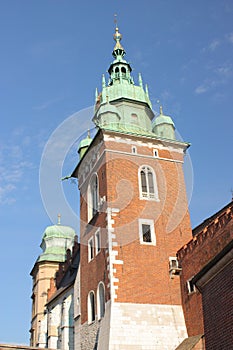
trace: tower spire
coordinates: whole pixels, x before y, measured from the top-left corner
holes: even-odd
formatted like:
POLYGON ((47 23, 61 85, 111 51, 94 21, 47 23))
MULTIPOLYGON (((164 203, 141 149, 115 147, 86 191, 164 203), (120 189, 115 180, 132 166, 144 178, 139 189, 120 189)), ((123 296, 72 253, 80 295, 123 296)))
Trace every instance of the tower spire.
POLYGON ((116 43, 112 53, 113 57, 119 60, 121 60, 124 56, 126 52, 125 51, 123 47, 120 42, 122 38, 122 34, 119 31, 119 29, 117 23, 116 16, 115 14, 115 18, 114 22, 116 26, 115 28, 115 32, 113 36, 114 39, 116 43))

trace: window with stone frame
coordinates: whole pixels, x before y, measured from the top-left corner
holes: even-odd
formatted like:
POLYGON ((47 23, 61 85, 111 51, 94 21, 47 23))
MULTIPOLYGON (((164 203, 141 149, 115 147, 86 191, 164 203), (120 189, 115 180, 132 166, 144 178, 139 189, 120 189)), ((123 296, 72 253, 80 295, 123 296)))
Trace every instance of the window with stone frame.
POLYGON ((140 197, 141 199, 154 200, 158 200, 158 192, 156 178, 154 171, 151 167, 144 165, 146 166, 141 166, 139 169, 139 189, 140 197))
POLYGON ((139 234, 140 242, 141 244, 156 245, 156 238, 154 228, 154 221, 149 219, 139 219, 139 234))

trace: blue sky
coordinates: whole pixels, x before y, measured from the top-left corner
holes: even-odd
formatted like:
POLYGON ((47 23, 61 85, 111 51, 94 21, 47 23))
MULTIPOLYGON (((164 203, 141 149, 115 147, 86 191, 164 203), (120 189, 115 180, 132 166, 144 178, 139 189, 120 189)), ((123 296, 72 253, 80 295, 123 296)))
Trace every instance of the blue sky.
MULTIPOLYGON (((114 31, 113 14, 118 13, 118 25, 123 36, 122 43, 127 53, 126 57, 132 64, 134 76, 141 71, 144 82, 148 83, 150 95, 155 110, 159 110, 158 100, 162 103, 165 114, 171 115, 182 138, 191 143, 190 154, 194 174, 192 199, 189 205, 193 227, 215 212, 231 200, 232 178, 232 147, 233 45, 233 0, 198 0, 194 1, 180 0, 109 1, 47 0, 2 0, 0 4, 0 114, 1 118, 0 139, 0 203, 1 241, 2 251, 0 256, 1 276, 0 343, 29 343, 31 280, 29 274, 37 257, 41 253, 39 246, 44 229, 56 219, 56 214, 63 210, 56 198, 49 201, 55 206, 51 209, 44 208, 40 193, 39 176, 41 158, 47 141, 56 128, 75 113, 92 106, 96 87, 101 88, 101 76, 107 69, 112 59, 111 54, 114 43, 112 36, 114 31)), ((78 204, 76 186, 68 181, 62 185, 70 207, 76 212, 78 204)), ((77 156, 73 148, 66 158, 62 171, 63 175, 70 174, 77 162, 77 156)), ((61 223, 71 225, 78 230, 76 216, 64 210, 61 223)), ((83 114, 82 125, 77 130, 77 139, 89 124, 87 112, 83 114)), ((48 168, 48 178, 52 176, 48 168)))

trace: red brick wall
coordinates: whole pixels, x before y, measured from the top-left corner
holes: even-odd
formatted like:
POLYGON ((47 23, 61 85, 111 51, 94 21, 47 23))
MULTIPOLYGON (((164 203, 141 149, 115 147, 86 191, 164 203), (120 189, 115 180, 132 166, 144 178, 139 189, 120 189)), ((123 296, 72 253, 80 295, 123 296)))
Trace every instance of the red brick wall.
MULTIPOLYGON (((119 247, 115 248, 118 252, 118 259, 123 260, 123 265, 115 265, 116 271, 115 277, 119 279, 117 294, 117 301, 123 302, 174 304, 181 304, 179 276, 170 279, 168 265, 170 256, 175 257, 178 249, 191 238, 191 232, 189 214, 187 210, 186 195, 182 169, 182 164, 156 159, 139 157, 128 155, 119 155, 108 153, 107 158, 107 178, 108 184, 107 188, 108 198, 116 208, 122 208, 119 214, 114 217, 114 231, 119 247), (138 170, 140 165, 150 165, 154 170, 157 177, 159 196, 160 202, 143 200, 139 199, 138 170), (145 219, 154 219, 156 239, 156 246, 148 246, 140 244, 138 218, 145 219), (179 219, 171 231, 167 233, 167 226, 170 220, 174 223, 177 217, 179 219), (183 214, 180 218, 175 209, 176 200, 179 200, 177 210, 183 209, 183 214)), ((173 154, 163 150, 158 153, 171 159, 181 157, 179 153, 173 154)), ((146 146, 137 148, 138 153, 143 152, 143 154, 152 155, 152 149, 146 146)), ((126 153, 131 151, 131 145, 119 144, 126 153)), ((113 149, 119 147, 117 143, 109 142, 107 147, 113 149)))
POLYGON ((192 294, 188 294, 187 281, 195 275, 211 260, 233 239, 233 225, 232 216, 233 208, 231 208, 222 213, 205 227, 188 243, 184 247, 178 251, 178 259, 182 268, 181 279, 181 288, 182 302, 188 334, 190 336, 204 333, 202 302, 202 296, 198 291, 192 294))
MULTIPOLYGON (((122 260, 123 265, 114 265, 115 270, 114 277, 119 279, 117 292, 117 301, 121 302, 161 304, 181 304, 179 276, 170 279, 169 270, 169 257, 175 257, 178 249, 191 238, 191 231, 189 215, 187 207, 185 185, 183 176, 182 163, 177 163, 167 160, 153 159, 153 148, 139 143, 137 147, 138 154, 152 157, 139 157, 131 154, 132 145, 114 141, 106 141, 100 149, 99 155, 104 148, 108 150, 97 168, 93 170, 98 173, 100 188, 100 196, 106 195, 107 206, 113 208, 119 208, 120 212, 115 215, 113 225, 116 245, 112 248, 118 252, 117 259, 122 260), (152 167, 157 177, 159 196, 159 201, 149 200, 139 200, 138 170, 140 165, 148 165, 152 167), (139 219, 154 219, 156 239, 156 246, 141 245, 139 239, 139 219), (126 152, 130 154, 109 152, 109 150, 126 152)), ((110 297, 108 274, 107 266, 108 250, 103 248, 97 257, 88 263, 88 249, 87 244, 88 240, 94 233, 97 227, 102 227, 101 236, 107 241, 106 220, 106 213, 98 214, 92 224, 96 227, 87 230, 86 226, 87 218, 87 208, 86 199, 87 182, 81 187, 81 205, 80 209, 81 225, 81 305, 82 312, 81 323, 87 322, 87 298, 89 290, 94 290, 95 294, 99 281, 104 281, 106 290, 106 300, 110 297)), ((182 154, 178 152, 171 152, 167 149, 159 150, 159 156, 182 161, 182 154)), ((158 144, 154 140, 156 149, 158 144)), ((144 138, 142 142, 148 142, 144 138)))
POLYGON ((233 295, 232 291, 233 275, 233 261, 229 264, 204 286, 202 294, 203 298, 204 324, 206 344, 206 350, 227 350, 232 349, 233 343, 233 334, 232 330, 233 320, 233 295))

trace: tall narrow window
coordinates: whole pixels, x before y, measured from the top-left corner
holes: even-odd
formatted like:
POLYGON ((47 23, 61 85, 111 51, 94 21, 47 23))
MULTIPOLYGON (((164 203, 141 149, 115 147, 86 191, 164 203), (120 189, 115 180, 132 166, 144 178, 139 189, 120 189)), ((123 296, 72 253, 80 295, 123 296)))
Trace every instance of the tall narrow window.
POLYGON ((94 257, 94 246, 93 237, 89 239, 88 244, 88 262, 92 260, 94 257))
POLYGON ((101 247, 100 236, 100 230, 98 229, 95 234, 95 244, 96 256, 100 251, 101 247))
POLYGON ((91 184, 92 200, 92 214, 93 216, 97 213, 98 209, 98 179, 96 173, 94 177, 93 175, 92 183, 91 184))
POLYGON ((98 192, 98 178, 97 174, 93 174, 93 175, 91 178, 88 188, 88 192, 87 196, 88 202, 88 220, 89 222, 98 211, 98 201, 99 197, 98 192))
POLYGON ((98 310, 98 319, 100 319, 104 317, 105 309, 105 290, 104 285, 101 281, 98 286, 98 306, 97 304, 98 310))
POLYGON ((124 67, 121 68, 122 77, 125 78, 126 76, 126 68, 124 67))
POLYGON ((90 293, 89 291, 88 298, 88 322, 89 324, 95 321, 95 298, 94 293, 92 290, 90 293))
POLYGON ((139 185, 140 195, 141 199, 153 199, 158 200, 158 192, 157 188, 155 175, 153 169, 148 166, 143 166, 140 168, 139 175, 139 185))

